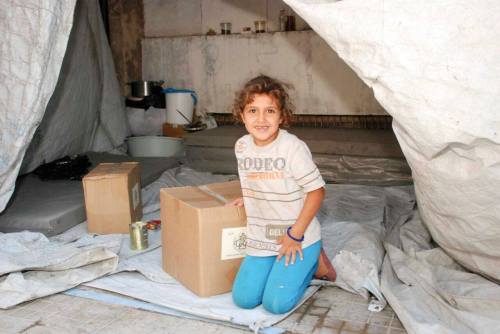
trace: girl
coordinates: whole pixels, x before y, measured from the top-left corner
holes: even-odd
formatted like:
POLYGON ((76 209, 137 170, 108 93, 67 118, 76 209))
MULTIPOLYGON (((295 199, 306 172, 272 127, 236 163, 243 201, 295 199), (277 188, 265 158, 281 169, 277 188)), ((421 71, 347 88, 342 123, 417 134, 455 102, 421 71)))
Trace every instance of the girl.
POLYGON ((311 154, 306 144, 295 136, 280 128, 289 124, 292 116, 292 105, 282 83, 266 76, 259 76, 249 81, 237 95, 232 114, 239 120, 243 122, 248 133, 236 142, 235 147, 243 198, 235 201, 232 205, 244 206, 247 214, 247 254, 236 277, 232 290, 233 302, 243 308, 254 308, 262 303, 265 309, 275 314, 286 313, 296 305, 303 295, 315 273, 320 277, 335 280, 335 272, 321 247, 320 225, 315 216, 324 197, 324 182, 312 159, 311 154))

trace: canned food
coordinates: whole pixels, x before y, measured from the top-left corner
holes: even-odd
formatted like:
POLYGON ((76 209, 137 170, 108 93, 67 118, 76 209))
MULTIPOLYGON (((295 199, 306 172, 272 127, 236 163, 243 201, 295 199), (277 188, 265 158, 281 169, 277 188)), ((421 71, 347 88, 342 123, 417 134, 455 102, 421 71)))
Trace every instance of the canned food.
POLYGON ((132 250, 142 250, 148 248, 148 236, 147 223, 140 221, 134 222, 129 225, 130 242, 130 246, 132 250))

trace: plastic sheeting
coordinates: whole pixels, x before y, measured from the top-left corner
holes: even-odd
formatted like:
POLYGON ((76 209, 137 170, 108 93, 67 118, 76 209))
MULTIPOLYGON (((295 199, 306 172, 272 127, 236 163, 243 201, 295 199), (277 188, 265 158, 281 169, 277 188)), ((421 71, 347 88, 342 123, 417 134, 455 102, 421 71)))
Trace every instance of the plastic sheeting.
MULTIPOLYGON (((411 212, 415 204, 414 195, 411 186, 392 187, 383 187, 348 185, 326 185, 326 197, 318 217, 321 223, 324 247, 337 269, 337 286, 367 298, 372 294, 377 298, 369 305, 379 312, 385 305, 385 299, 381 292, 379 274, 385 253, 383 244, 386 228, 386 208, 393 207, 402 212, 411 212)), ((232 303, 230 293, 208 298, 198 298, 161 270, 161 251, 156 240, 148 253, 122 257, 123 247, 120 253, 120 261, 117 271, 136 271, 142 274, 132 273, 120 273, 89 282, 85 285, 126 295, 183 312, 210 319, 225 321, 248 326, 253 329, 270 326, 288 315, 271 315, 261 307, 251 310, 241 310, 232 303)), ((163 187, 197 185, 231 179, 235 176, 221 176, 198 172, 186 167, 179 167, 165 172, 160 178, 148 187, 144 188, 142 195, 146 217, 142 220, 159 219, 159 189, 163 187)), ((317 286, 307 291, 304 301, 316 291, 317 286)), ((315 285, 332 284, 314 280, 315 285)), ((150 232, 150 237, 158 232, 150 232)))
POLYGON ((497 39, 500 28, 500 3, 495 0, 487 0, 473 3, 465 0, 453 1, 376 0, 328 1, 284 0, 322 37, 374 92, 377 100, 394 117, 393 128, 413 174, 420 213, 434 240, 449 254, 467 268, 500 281, 500 122, 500 44, 497 39))
POLYGON ((393 206, 387 214, 392 217, 385 242, 386 254, 382 268, 381 287, 383 293, 409 333, 467 333, 496 334, 500 325, 500 286, 482 276, 467 271, 432 241, 430 233, 423 223, 417 210, 402 211, 400 206, 393 206))
MULTIPOLYGON (((94 287, 119 293, 200 317, 230 322, 255 329, 272 325, 288 315, 271 315, 261 307, 251 310, 241 310, 232 303, 230 293, 208 298, 198 298, 162 270, 161 261, 161 230, 149 231, 149 249, 142 251, 132 251, 129 246, 130 242, 128 235, 113 235, 97 237, 87 234, 86 224, 82 223, 60 235, 50 238, 50 243, 42 236, 44 247, 30 246, 42 255, 48 249, 57 250, 48 256, 26 257, 29 255, 11 257, 11 272, 31 268, 43 268, 47 270, 46 259, 50 257, 51 262, 63 262, 68 257, 72 258, 74 250, 87 245, 104 248, 119 255, 119 262, 116 268, 107 271, 110 275, 84 284, 94 287)), ((411 186, 391 187, 383 187, 352 185, 330 185, 326 186, 326 196, 318 217, 321 223, 323 241, 325 250, 337 269, 337 286, 367 298, 371 295, 376 297, 369 306, 375 306, 374 310, 381 310, 385 305, 385 299, 381 292, 379 274, 384 256, 383 241, 386 229, 391 229, 403 214, 409 215, 416 204, 411 186)), ((143 220, 159 219, 159 189, 165 187, 197 185, 234 179, 232 175, 215 175, 195 171, 187 167, 183 166, 168 170, 157 180, 142 190, 144 213, 143 220)), ((75 286, 65 275, 58 282, 57 289, 53 288, 51 280, 37 282, 37 288, 47 294, 58 292, 61 288, 75 286)), ((4 246, 11 252, 17 248, 8 237, 17 234, 5 234, 4 246)), ((25 284, 23 293, 27 296, 33 294, 31 298, 42 296, 25 284)), ((302 301, 304 301, 318 289, 317 285, 309 289, 302 301)), ((88 275, 81 277, 77 271, 72 277, 84 281, 88 281, 88 275)), ((0 296, 9 292, 9 287, 0 285, 0 296)), ((95 278, 104 275, 102 271, 92 271, 95 278)), ((315 280, 314 284, 334 284, 315 280)), ((14 301, 21 302, 23 298, 18 298, 14 301)), ((11 297, 10 307, 14 302, 11 297)))
POLYGON ((111 272, 116 268, 118 260, 116 253, 120 249, 121 235, 104 236, 92 238, 83 238, 67 244, 49 241, 42 233, 24 232, 6 234, 0 233, 0 288, 0 308, 8 308, 23 302, 42 297, 66 290, 85 282, 93 280, 111 272))
POLYGON ((2 11, 0 22, 0 29, 3 35, 0 43, 2 51, 0 61, 0 81, 3 82, 0 100, 0 212, 4 209, 14 190, 15 183, 26 148, 41 120, 50 97, 54 91, 66 48, 73 20, 73 12, 75 0, 56 2, 49 0, 28 0, 21 3, 5 0, 1 0, 0 5, 2 11))
POLYGON ((4 209, 14 190, 16 177, 20 171, 29 172, 44 162, 49 162, 64 156, 91 151, 108 151, 121 145, 129 132, 124 103, 121 96, 109 47, 101 19, 98 1, 74 1, 45 1, 2 2, 2 50, 0 76, 6 88, 0 96, 0 195, 0 212, 4 209))
POLYGON ((78 1, 75 7, 74 22, 60 74, 55 91, 48 104, 43 118, 28 148, 22 167, 21 173, 29 172, 44 162, 49 162, 66 155, 80 154, 89 151, 104 152, 113 150, 123 144, 125 138, 130 132, 126 115, 124 102, 116 75, 110 47, 106 36, 98 0, 78 1))
POLYGON ((318 217, 321 223, 323 245, 337 272, 337 279, 335 284, 343 289, 360 295, 367 299, 372 295, 376 298, 369 304, 369 309, 373 311, 379 311, 385 307, 386 300, 381 291, 380 278, 380 273, 385 253, 383 242, 386 235, 386 229, 397 221, 397 217, 388 215, 388 211, 405 212, 412 212, 415 205, 415 198, 412 186, 381 187, 375 186, 347 185, 326 185, 326 195, 318 217))
POLYGON ((375 97, 394 118, 393 127, 399 142, 412 170, 419 211, 404 212, 390 206, 386 214, 389 233, 385 242, 387 254, 383 262, 381 287, 385 296, 410 333, 496 333, 500 325, 500 290, 498 285, 477 274, 468 272, 462 266, 496 280, 500 280, 500 192, 500 114, 498 110, 500 99, 500 44, 497 39, 500 28, 500 3, 493 1, 470 2, 464 1, 403 1, 379 0, 327 1, 284 0, 319 33, 375 92, 375 97))

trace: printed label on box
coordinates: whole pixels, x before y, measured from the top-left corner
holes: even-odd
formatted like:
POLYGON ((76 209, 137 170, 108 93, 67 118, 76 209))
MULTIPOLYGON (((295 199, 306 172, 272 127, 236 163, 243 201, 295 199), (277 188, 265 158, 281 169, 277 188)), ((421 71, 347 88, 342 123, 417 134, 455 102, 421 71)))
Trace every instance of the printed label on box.
POLYGON ((241 258, 245 256, 246 242, 246 227, 238 227, 236 228, 226 228, 222 230, 221 259, 222 260, 241 258))
POLYGON ((132 191, 132 199, 133 209, 135 210, 139 204, 139 184, 137 183, 133 186, 132 191))

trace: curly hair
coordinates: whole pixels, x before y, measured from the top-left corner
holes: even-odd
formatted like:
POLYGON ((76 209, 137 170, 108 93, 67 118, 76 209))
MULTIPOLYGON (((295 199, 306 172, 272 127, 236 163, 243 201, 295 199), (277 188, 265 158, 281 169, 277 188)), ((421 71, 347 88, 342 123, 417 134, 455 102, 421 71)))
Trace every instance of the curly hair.
POLYGON ((292 120, 294 105, 291 103, 289 95, 285 88, 292 88, 292 86, 264 75, 260 75, 260 76, 253 78, 244 85, 243 89, 236 93, 236 97, 233 105, 232 114, 237 122, 242 122, 241 114, 242 114, 246 105, 252 102, 256 94, 266 94, 272 97, 276 102, 281 113, 282 121, 283 119, 282 125, 286 127, 290 125, 292 120))

